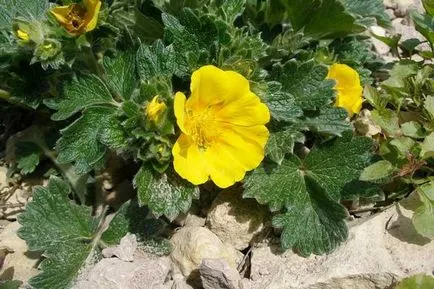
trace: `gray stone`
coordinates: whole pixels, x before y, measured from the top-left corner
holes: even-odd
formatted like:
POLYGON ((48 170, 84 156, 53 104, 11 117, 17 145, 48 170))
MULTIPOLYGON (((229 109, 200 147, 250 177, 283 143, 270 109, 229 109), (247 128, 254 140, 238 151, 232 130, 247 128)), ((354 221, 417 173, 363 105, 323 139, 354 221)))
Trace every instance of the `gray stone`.
MULTIPOLYGON (((373 37, 372 36, 371 40, 374 46, 375 50, 380 56, 387 55, 390 51, 390 47, 383 42, 373 37)), ((386 32, 385 29, 379 26, 372 26, 370 29, 372 33, 378 36, 386 36, 386 32)))
POLYGON ((221 192, 214 201, 207 217, 207 225, 210 230, 219 237, 222 241, 230 244, 239 250, 243 250, 249 246, 251 242, 261 238, 269 212, 265 206, 259 205, 254 199, 243 199, 240 190, 230 188, 221 192))
POLYGON ((200 266, 200 276, 202 281, 202 285, 204 289, 240 289, 240 284, 241 278, 237 270, 230 267, 225 260, 221 259, 204 259, 200 266))
POLYGON ((231 246, 222 242, 216 235, 206 228, 202 227, 184 227, 176 232, 171 239, 172 246, 171 259, 173 263, 172 275, 182 274, 184 277, 195 280, 199 280, 198 271, 199 267, 203 259, 210 258, 221 258, 227 261, 230 267, 235 269, 242 259, 243 255, 231 246))
POLYGON ((87 275, 72 288, 75 289, 136 289, 169 289, 173 284, 165 284, 170 268, 170 260, 166 257, 161 257, 157 258, 143 255, 139 256, 136 255, 133 262, 126 262, 116 258, 109 258, 103 259, 94 266, 87 275))
POLYGON ((305 258, 299 256, 290 251, 281 254, 279 247, 272 247, 256 248, 252 250, 251 269, 252 288, 257 289, 380 289, 392 288, 395 283, 402 278, 422 272, 430 274, 434 268, 434 242, 419 235, 415 230, 411 221, 412 213, 401 207, 393 208, 372 217, 361 223, 355 221, 350 223, 349 239, 331 254, 322 256, 312 256, 305 258))
POLYGON ((122 238, 119 245, 114 247, 105 248, 102 252, 103 256, 107 258, 115 256, 124 261, 128 261, 130 262, 134 260, 134 253, 138 246, 137 239, 135 235, 130 233, 126 233, 128 234, 122 238))

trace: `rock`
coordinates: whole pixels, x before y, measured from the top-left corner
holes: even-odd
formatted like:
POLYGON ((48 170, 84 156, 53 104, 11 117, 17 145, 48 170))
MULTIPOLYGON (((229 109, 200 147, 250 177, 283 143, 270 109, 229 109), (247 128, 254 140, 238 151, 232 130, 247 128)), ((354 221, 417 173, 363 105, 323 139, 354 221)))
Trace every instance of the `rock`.
POLYGON ((115 256, 124 261, 133 261, 134 259, 134 253, 137 248, 138 245, 136 236, 133 234, 128 233, 125 237, 122 238, 119 245, 114 247, 105 248, 102 252, 103 256, 107 258, 114 256, 115 256))
POLYGON ((221 259, 203 259, 199 269, 202 282, 203 289, 240 289, 240 284, 241 278, 237 270, 229 266, 225 260, 221 259))
MULTIPOLYGON (((19 214, 23 212, 27 203, 31 201, 31 197, 32 195, 31 190, 27 190, 18 188, 13 191, 10 197, 6 201, 6 207, 0 209, 0 218, 6 219, 11 221, 15 221, 19 214)), ((7 190, 10 188, 6 189, 7 190)))
POLYGON ((311 256, 307 258, 303 258, 290 251, 278 255, 279 248, 275 247, 254 248, 252 252, 251 269, 252 288, 257 289, 378 289, 394 288, 394 284, 399 280, 408 276, 423 272, 430 274, 434 268, 434 242, 416 233, 411 221, 412 213, 401 207, 397 208, 392 208, 370 218, 362 223, 350 223, 351 227, 348 241, 331 254, 322 256, 311 256))
POLYGON ((210 230, 219 237, 222 241, 230 244, 239 250, 243 250, 249 246, 251 242, 260 239, 264 228, 264 224, 267 220, 269 213, 266 207, 259 205, 254 199, 243 199, 240 190, 232 189, 223 190, 214 201, 207 217, 207 225, 210 230))
POLYGON ((170 260, 166 257, 153 258, 149 256, 138 256, 136 255, 133 262, 126 262, 116 258, 111 258, 103 259, 94 266, 85 278, 77 283, 72 289, 146 289, 150 288, 155 289, 167 289, 173 286, 170 284, 165 284, 170 268, 170 260))
POLYGON ((17 231, 22 226, 17 222, 12 222, 6 226, 0 234, 0 248, 7 248, 10 253, 6 257, 4 260, 3 266, 0 270, 0 280, 19 280, 27 283, 30 278, 38 274, 37 265, 40 259, 40 254, 33 252, 29 252, 25 241, 21 239, 17 235, 17 231))
MULTIPOLYGON (((390 51, 390 47, 383 42, 373 37, 371 37, 371 40, 374 46, 375 50, 380 56, 387 55, 390 51)), ((386 30, 383 28, 379 26, 372 26, 370 29, 372 33, 378 36, 386 36, 386 30)))
POLYGON ((375 124, 371 117, 371 113, 369 110, 365 109, 360 112, 360 113, 354 123, 355 128, 358 134, 371 137, 380 133, 381 133, 381 129, 379 126, 375 124))
POLYGON ((176 281, 175 279, 171 288, 172 289, 193 289, 193 287, 188 284, 185 280, 181 279, 177 279, 176 281))
POLYGON ((234 269, 235 269, 242 259, 242 254, 234 249, 231 245, 225 244, 214 234, 206 228, 202 227, 184 227, 176 232, 171 238, 172 248, 171 258, 174 266, 173 270, 173 274, 181 273, 185 277, 191 279, 194 284, 198 279, 198 269, 203 259, 208 258, 221 258, 227 261, 229 266, 234 269))
POLYGON ((190 212, 184 214, 180 214, 174 221, 174 223, 180 226, 191 227, 201 227, 205 226, 206 219, 198 216, 190 212))

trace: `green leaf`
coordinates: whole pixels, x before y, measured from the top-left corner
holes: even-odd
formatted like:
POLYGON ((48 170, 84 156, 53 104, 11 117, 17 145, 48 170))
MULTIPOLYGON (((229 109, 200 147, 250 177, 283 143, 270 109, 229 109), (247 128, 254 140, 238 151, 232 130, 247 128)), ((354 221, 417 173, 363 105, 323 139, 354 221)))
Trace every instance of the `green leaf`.
POLYGON ((401 126, 402 133, 406 136, 418 139, 423 139, 425 136, 425 134, 422 127, 419 123, 414 121, 410 121, 410 122, 403 123, 401 126))
POLYGON ((389 17, 385 11, 385 8, 382 0, 341 0, 345 7, 348 12, 365 17, 374 17, 377 21, 379 25, 389 25, 390 21, 389 17))
POLYGON ((18 169, 20 169, 22 174, 29 174, 33 172, 36 168, 40 161, 40 157, 42 152, 38 145, 32 142, 17 142, 15 150, 15 155, 18 169))
POLYGON ((316 108, 320 108, 330 103, 335 96, 334 85, 334 81, 325 79, 328 73, 327 67, 320 65, 316 65, 314 61, 310 61, 300 64, 293 60, 292 60, 285 63, 283 66, 277 65, 273 67, 272 76, 283 84, 283 91, 284 91, 294 96, 296 104, 303 109, 310 110, 315 110, 316 108))
POLYGON ((400 282, 396 289, 430 289, 434 288, 434 279, 432 276, 421 274, 410 277, 408 278, 407 278, 400 282))
POLYGON ((431 44, 434 44, 434 19, 431 15, 427 14, 419 14, 417 11, 414 10, 410 11, 410 16, 413 21, 415 25, 416 30, 422 34, 431 44))
POLYGON ((427 136, 424 141, 421 145, 421 155, 423 158, 427 158, 434 157, 434 132, 433 132, 427 136))
POLYGON ((151 45, 146 45, 142 44, 139 49, 137 53, 137 65, 140 78, 144 81, 148 81, 155 77, 171 77, 175 71, 176 65, 174 57, 175 57, 175 52, 172 45, 165 47, 161 40, 157 40, 151 45))
POLYGON ((295 121, 299 117, 303 115, 303 112, 300 107, 296 105, 294 97, 290 94, 282 90, 282 85, 277 82, 268 82, 268 90, 265 97, 265 101, 272 114, 273 118, 279 121, 295 121))
POLYGON ((351 127, 351 123, 348 121, 346 119, 348 115, 344 109, 340 108, 331 107, 327 107, 320 110, 320 114, 315 117, 308 117, 302 123, 310 128, 310 130, 320 133, 324 133, 334 135, 341 136, 344 131, 348 131, 351 127))
POLYGON ((23 282, 22 281, 14 280, 9 280, 7 281, 0 281, 0 289, 19 289, 23 282))
POLYGON ((379 126, 387 133, 392 136, 398 134, 399 130, 400 130, 399 123, 399 119, 395 111, 394 111, 387 109, 383 109, 381 110, 373 110, 371 116, 373 121, 379 126))
POLYGON ((434 96, 427 96, 426 100, 425 98, 424 106, 425 110, 431 115, 432 119, 434 119, 434 96))
POLYGON ((392 145, 396 150, 401 158, 406 158, 414 146, 416 142, 412 139, 408 137, 399 137, 390 141, 390 145, 392 145))
POLYGON ((134 234, 142 240, 142 241, 153 237, 164 228, 164 222, 160 219, 149 217, 149 209, 145 207, 139 207, 137 201, 138 200, 130 200, 122 205, 117 211, 115 216, 110 223, 110 227, 103 233, 102 238, 107 245, 117 245, 123 237, 129 232, 134 234))
POLYGON ((96 75, 87 75, 79 78, 79 79, 65 85, 63 97, 56 98, 45 102, 46 105, 51 108, 58 111, 50 117, 54 120, 64 120, 83 109, 93 105, 104 104, 113 104, 114 101, 108 88, 96 75))
POLYGON ((427 13, 432 16, 434 15, 434 1, 432 0, 422 0, 422 3, 427 13))
POLYGON ((40 20, 45 18, 45 14, 49 6, 48 0, 0 0, 0 30, 3 31, 3 30, 10 31, 12 28, 12 24, 13 20, 19 17, 23 18, 27 20, 40 20))
POLYGON ((19 216, 18 220, 22 226, 18 232, 19 237, 26 240, 29 250, 42 252, 46 258, 40 265, 42 272, 38 275, 30 279, 29 284, 36 289, 66 289, 70 288, 83 267, 94 258, 95 250, 92 240, 99 220, 92 217, 90 208, 73 204, 68 197, 70 190, 66 183, 57 178, 51 177, 48 187, 38 187, 33 194, 33 200, 26 207, 26 211, 19 216))
POLYGON ((268 204, 272 211, 278 211, 284 209, 285 213, 276 217, 273 221, 274 226, 284 229, 281 238, 283 248, 293 247, 306 257, 311 253, 320 254, 329 252, 336 248, 338 244, 347 238, 347 229, 343 220, 346 216, 346 211, 338 202, 346 185, 358 179, 362 170, 369 161, 372 142, 369 138, 353 137, 352 132, 344 133, 344 137, 335 139, 313 149, 303 161, 292 155, 282 161, 280 166, 266 162, 246 177, 244 185, 244 197, 257 199, 260 204, 268 204))
POLYGON ((175 219, 181 212, 186 212, 190 207, 193 199, 199 198, 199 189, 177 176, 170 168, 166 173, 159 175, 153 172, 153 170, 146 166, 142 166, 141 168, 134 178, 134 184, 138 191, 139 206, 147 205, 157 217, 164 215, 171 220, 175 219))
POLYGON ((244 10, 244 5, 246 4, 246 0, 224 0, 220 7, 224 14, 225 18, 229 23, 233 23, 235 21, 236 17, 242 14, 244 10))
POLYGON ((365 168, 362 173, 360 177, 361 182, 362 181, 371 181, 380 180, 389 177, 393 173, 395 169, 394 167, 389 161, 385 160, 381 160, 365 168))
POLYGON ((414 62, 402 62, 394 65, 394 66, 390 72, 390 76, 387 80, 382 83, 382 86, 386 87, 397 88, 405 88, 406 86, 406 82, 407 78, 416 74, 418 70, 417 64, 414 62))
POLYGON ((344 5, 338 0, 330 0, 326 1, 314 0, 284 0, 283 2, 287 9, 287 14, 292 25, 295 30, 299 30, 303 29, 304 34, 307 36, 318 39, 323 38, 334 38, 338 36, 344 36, 364 31, 365 27, 358 24, 353 16, 346 11, 344 5))
POLYGON ((92 170, 103 158, 106 151, 105 144, 110 146, 115 149, 123 147, 125 140, 120 126, 114 118, 115 109, 107 107, 93 107, 84 111, 83 116, 61 131, 62 136, 57 143, 57 149, 59 153, 57 159, 59 163, 66 163, 75 162, 75 167, 77 174, 83 174, 92 170))
POLYGON ((104 67, 106 72, 107 78, 107 83, 111 90, 117 93, 122 99, 126 100, 130 99, 133 92, 137 85, 136 69, 135 60, 135 55, 131 53, 122 53, 115 58, 104 57, 104 67))
POLYGON ((267 144, 265 149, 265 153, 271 160, 280 165, 282 162, 286 154, 293 153, 294 146, 296 142, 301 143, 305 143, 305 138, 304 134, 299 131, 294 127, 289 127, 282 131, 279 131, 275 133, 271 133, 267 144))

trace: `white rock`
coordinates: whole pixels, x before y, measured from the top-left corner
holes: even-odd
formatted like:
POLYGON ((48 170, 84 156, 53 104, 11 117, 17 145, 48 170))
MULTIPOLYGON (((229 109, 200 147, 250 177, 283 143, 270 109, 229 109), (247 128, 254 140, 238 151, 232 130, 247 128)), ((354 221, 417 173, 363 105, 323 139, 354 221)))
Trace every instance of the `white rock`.
POLYGON ((360 224, 354 224, 350 229, 349 240, 331 254, 322 256, 311 256, 307 258, 303 258, 290 251, 280 254, 274 254, 280 249, 267 247, 254 249, 252 253, 251 277, 254 289, 380 289, 393 288, 393 284, 399 279, 422 272, 430 274, 434 268, 434 241, 425 238, 416 233, 411 222, 411 212, 400 209, 393 208, 374 216, 360 224))
POLYGON ((380 133, 381 133, 381 128, 377 125, 376 125, 372 119, 370 110, 365 109, 360 112, 360 113, 354 123, 355 128, 358 134, 371 137, 380 133))
POLYGON ((241 278, 237 270, 230 267, 225 260, 221 259, 204 259, 200 266, 200 276, 202 281, 202 285, 204 289, 240 289, 240 284, 241 278))
POLYGON ((198 278, 197 273, 199 267, 203 259, 208 258, 221 258, 227 261, 230 267, 235 269, 241 260, 243 255, 231 246, 222 242, 216 235, 206 228, 202 227, 184 227, 176 232, 171 238, 172 248, 171 258, 174 266, 173 270, 173 274, 181 273, 185 277, 196 279, 198 278))
POLYGON ((177 279, 176 281, 175 279, 171 288, 172 289, 193 289, 193 287, 188 284, 185 280, 181 279, 177 279))
POLYGON ((209 229, 220 238, 223 242, 227 242, 239 250, 243 250, 249 246, 252 240, 259 239, 264 228, 264 224, 268 215, 268 211, 265 207, 260 205, 254 199, 243 199, 239 190, 233 189, 226 189, 220 193, 214 201, 207 217, 207 224, 209 229))
MULTIPOLYGON (((383 42, 373 37, 371 37, 371 40, 377 53, 382 56, 388 54, 390 51, 390 47, 383 42)), ((370 29, 372 33, 378 36, 386 36, 386 30, 383 28, 379 26, 372 26, 370 29)))
POLYGON ((114 247, 105 248, 102 252, 103 256, 107 258, 114 256, 115 256, 124 261, 130 261, 130 262, 134 260, 134 253, 137 248, 138 245, 136 236, 134 234, 128 233, 127 235, 122 238, 119 245, 114 247))
POLYGON ((17 231, 22 226, 17 222, 12 222, 4 228, 0 234, 0 248, 7 248, 14 252, 7 255, 4 261, 3 267, 0 271, 0 276, 9 279, 19 280, 27 283, 30 278, 38 274, 37 265, 40 259, 40 254, 33 252, 28 252, 28 248, 25 241, 21 239, 17 236, 17 231))
POLYGON ((138 257, 136 256, 133 262, 126 262, 116 258, 111 258, 103 259, 94 266, 87 275, 86 278, 78 282, 72 289, 151 289, 166 289, 171 287, 172 285, 165 284, 170 268, 170 260, 166 257, 155 258, 147 257, 138 257))

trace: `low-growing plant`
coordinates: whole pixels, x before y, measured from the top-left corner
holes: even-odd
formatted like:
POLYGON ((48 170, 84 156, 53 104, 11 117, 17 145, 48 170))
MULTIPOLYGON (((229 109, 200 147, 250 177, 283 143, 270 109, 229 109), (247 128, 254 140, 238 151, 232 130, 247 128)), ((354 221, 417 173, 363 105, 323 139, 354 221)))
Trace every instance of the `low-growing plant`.
POLYGON ((434 164, 433 160, 434 152, 434 101, 432 81, 434 67, 432 63, 433 56, 433 39, 429 38, 429 33, 434 33, 434 26, 427 26, 428 21, 434 21, 430 1, 423 1, 427 12, 423 14, 412 11, 410 15, 415 24, 416 29, 428 40, 411 39, 400 42, 400 35, 379 38, 390 45, 398 60, 391 68, 388 78, 381 82, 378 90, 369 86, 365 89, 365 97, 373 108, 371 117, 375 124, 381 128, 381 134, 377 136, 378 150, 378 160, 364 170, 361 176, 361 180, 380 183, 385 193, 385 204, 401 200, 413 193, 418 200, 407 207, 414 210, 413 223, 416 229, 422 236, 434 239, 434 180, 432 176, 434 171, 434 164))
MULTIPOLYGON (((33 173, 41 163, 50 162, 58 172, 48 171, 63 178, 52 177, 48 186, 36 189, 32 201, 18 220, 22 225, 19 234, 33 250, 43 252, 42 273, 31 279, 30 284, 37 289, 68 288, 85 268, 99 258, 101 248, 117 242, 129 231, 140 235, 144 243, 153 240, 165 222, 174 220, 180 213, 185 213, 200 196, 241 182, 244 196, 269 206, 274 227, 280 230, 282 249, 293 249, 303 256, 329 253, 348 238, 348 230, 345 222, 349 214, 340 201, 375 195, 381 190, 367 170, 359 181, 362 170, 373 162, 374 143, 370 138, 354 135, 351 119, 362 108, 362 85, 369 85, 382 62, 371 52, 365 30, 373 24, 388 26, 389 21, 380 0, 351 1, 347 0, 211 1, 120 0, 104 1, 94 0, 72 1, 24 0, 14 1, 0 0, 0 59, 0 96, 4 112, 11 104, 23 111, 32 111, 31 128, 16 137, 8 149, 12 172, 33 173), (137 191, 137 200, 131 200, 120 207, 109 225, 106 216, 113 209, 104 202, 102 213, 92 215, 89 205, 96 206, 93 187, 87 184, 95 175, 109 167, 108 160, 114 155, 134 171, 133 183, 137 191)), ((156 249, 165 253, 166 243, 157 238, 156 249)), ((418 133, 415 123, 406 127, 412 133, 418 133)))

